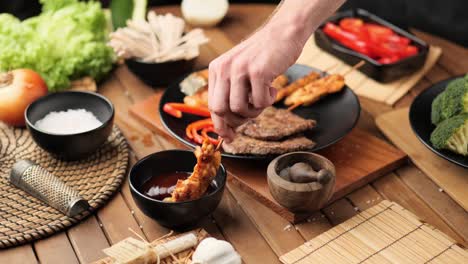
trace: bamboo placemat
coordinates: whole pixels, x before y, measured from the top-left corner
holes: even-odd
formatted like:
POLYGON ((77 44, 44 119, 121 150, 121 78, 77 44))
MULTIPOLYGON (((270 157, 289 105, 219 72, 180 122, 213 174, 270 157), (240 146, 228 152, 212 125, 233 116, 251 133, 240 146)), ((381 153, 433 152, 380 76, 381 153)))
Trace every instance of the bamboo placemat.
POLYGON ((107 142, 97 151, 89 157, 83 160, 70 162, 59 160, 37 146, 26 129, 12 128, 0 122, 0 249, 19 245, 41 239, 63 230, 79 222, 92 212, 105 204, 119 188, 124 179, 128 164, 128 146, 126 141, 119 129, 115 127, 107 142), (74 218, 70 218, 39 200, 10 184, 8 180, 12 165, 19 159, 28 159, 37 163, 62 180, 68 185, 76 189, 90 204, 92 209, 74 218))
MULTIPOLYGON (((434 66, 442 52, 441 48, 436 46, 431 46, 424 66, 419 70, 411 75, 407 76, 395 81, 388 83, 380 83, 358 71, 354 71, 346 76, 346 84, 358 95, 391 105, 395 104, 402 97, 434 66)), ((330 73, 342 73, 347 71, 351 67, 339 59, 328 53, 322 50, 316 45, 313 37, 311 37, 306 44, 300 57, 297 62, 303 64, 323 70, 327 69, 330 73)))
POLYGON ((396 203, 384 200, 379 204, 360 213, 352 218, 307 242, 301 246, 280 257, 281 262, 287 264, 320 263, 468 263, 468 252, 457 245, 455 241, 430 225, 423 223, 414 215, 396 203))
MULTIPOLYGON (((160 264, 183 264, 190 263, 191 254, 193 253, 194 249, 192 248, 175 254, 175 257, 182 261, 178 261, 170 256, 160 260, 160 264)), ((152 246, 156 246, 160 244, 165 243, 176 238, 184 235, 188 233, 194 233, 197 237, 199 243, 205 238, 209 237, 209 234, 205 230, 200 228, 192 231, 176 235, 170 236, 166 238, 162 239, 158 239, 150 243, 152 246)), ((101 259, 90 264, 116 264, 110 256, 105 258, 101 259)))

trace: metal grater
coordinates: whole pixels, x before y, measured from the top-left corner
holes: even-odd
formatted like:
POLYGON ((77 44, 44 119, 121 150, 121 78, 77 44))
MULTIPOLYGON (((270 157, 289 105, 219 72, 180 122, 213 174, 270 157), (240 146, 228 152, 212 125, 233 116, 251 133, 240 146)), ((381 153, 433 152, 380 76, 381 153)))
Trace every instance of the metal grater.
POLYGON ((87 200, 83 199, 77 191, 67 185, 62 181, 42 167, 29 160, 18 160, 13 166, 10 175, 10 182, 19 188, 25 191, 31 195, 43 201, 52 207, 60 211, 70 217, 73 217, 81 213, 89 208, 89 204, 87 200))

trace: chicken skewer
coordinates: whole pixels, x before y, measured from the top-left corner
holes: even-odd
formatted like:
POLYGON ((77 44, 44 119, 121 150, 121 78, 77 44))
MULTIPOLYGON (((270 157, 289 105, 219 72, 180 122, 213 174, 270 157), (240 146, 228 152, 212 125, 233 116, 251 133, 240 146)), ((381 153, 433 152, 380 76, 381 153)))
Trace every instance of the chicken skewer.
MULTIPOLYGON (((194 153, 197 159, 197 163, 194 168, 192 173, 186 180, 178 180, 171 197, 164 199, 167 202, 180 202, 190 200, 197 199, 203 196, 216 175, 221 163, 221 154, 219 150, 220 144, 217 146, 211 144, 209 140, 205 140, 202 145, 197 147, 194 153)), ((222 143, 221 139, 219 143, 222 143)))
POLYGON ((287 109, 291 111, 301 105, 310 105, 314 103, 324 96, 328 94, 335 93, 341 91, 345 85, 345 81, 344 77, 355 70, 363 66, 365 62, 361 61, 346 72, 342 75, 338 74, 332 74, 319 79, 314 81, 303 87, 297 90, 285 99, 285 105, 289 105, 291 106, 287 109))

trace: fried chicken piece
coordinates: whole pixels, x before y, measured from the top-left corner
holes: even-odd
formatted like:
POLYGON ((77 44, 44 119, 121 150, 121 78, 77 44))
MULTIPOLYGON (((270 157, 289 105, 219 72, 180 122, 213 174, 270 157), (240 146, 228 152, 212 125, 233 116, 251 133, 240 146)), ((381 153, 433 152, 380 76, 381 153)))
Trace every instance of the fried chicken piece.
POLYGON ((164 199, 167 202, 179 202, 196 199, 202 197, 215 177, 220 166, 221 160, 221 154, 219 150, 217 150, 215 145, 211 144, 209 140, 205 140, 200 148, 200 145, 195 149, 194 153, 197 159, 197 163, 194 168, 192 173, 186 180, 178 180, 171 197, 164 199))
POLYGON ((308 106, 314 103, 324 96, 328 94, 335 93, 341 91, 345 85, 344 78, 342 75, 336 74, 332 74, 317 80, 297 90, 286 98, 284 102, 286 106, 287 105, 295 105, 299 104, 308 106))
POLYGON ((188 96, 191 96, 208 85, 208 69, 207 69, 196 72, 195 72, 186 77, 180 84, 180 88, 183 93, 188 96))
POLYGON ((297 90, 314 81, 320 77, 320 74, 316 72, 311 72, 311 73, 293 82, 284 88, 278 91, 276 99, 276 103, 277 102, 288 96, 297 90))
POLYGON ((281 74, 275 78, 271 84, 272 87, 278 90, 278 91, 282 89, 287 85, 289 81, 288 77, 284 74, 281 74))
POLYGON ((200 107, 200 106, 204 107, 208 107, 208 88, 206 85, 205 87, 200 89, 194 94, 190 96, 185 96, 183 100, 185 104, 196 107, 200 107))

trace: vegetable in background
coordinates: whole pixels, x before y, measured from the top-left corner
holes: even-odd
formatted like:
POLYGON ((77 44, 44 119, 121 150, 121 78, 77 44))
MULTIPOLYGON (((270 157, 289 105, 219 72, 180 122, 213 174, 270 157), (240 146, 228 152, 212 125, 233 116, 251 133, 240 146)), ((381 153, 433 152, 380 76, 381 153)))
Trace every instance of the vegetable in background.
POLYGON ((468 113, 464 113, 445 120, 440 123, 432 133, 430 140, 434 147, 438 149, 446 149, 465 156, 468 156, 468 113))
POLYGON ((30 18, 22 22, 8 14, 0 14, 0 45, 3 49, 0 53, 0 71, 6 71, 19 68, 30 68, 37 72, 44 78, 50 91, 58 91, 68 88, 71 80, 78 79, 85 76, 90 76, 96 80, 100 79, 111 70, 114 59, 114 53, 106 44, 108 34, 105 16, 100 3, 92 1, 88 2, 80 2, 76 0, 40 0, 43 4, 43 11, 39 16, 30 18))
POLYGON ((444 92, 443 92, 436 97, 432 103, 431 120, 434 125, 437 125, 443 121, 461 113, 468 113, 468 74, 463 78, 459 78, 450 82, 444 92))
POLYGON ((337 41, 346 47, 376 60, 382 64, 391 64, 408 57, 416 55, 419 51, 417 47, 410 44, 410 39, 399 35, 389 28, 384 26, 372 23, 368 23, 359 18, 344 18, 339 21, 339 26, 330 22, 326 23, 323 29, 324 33, 333 39, 337 41))
POLYGON ((214 26, 220 22, 225 16, 229 8, 229 4, 228 0, 183 0, 181 4, 181 8, 182 14, 184 18, 187 22, 193 26, 210 27, 214 26))
POLYGON ((29 69, 17 69, 6 73, 0 73, 0 120, 10 125, 17 126, 24 126, 25 123, 24 112, 28 105, 37 99, 47 94, 47 87, 44 81, 39 74, 29 69))

